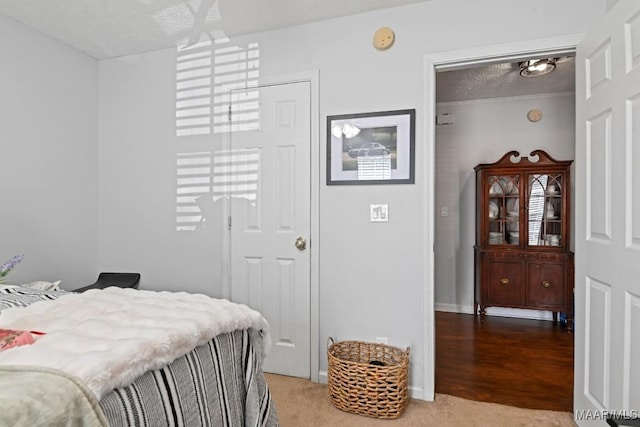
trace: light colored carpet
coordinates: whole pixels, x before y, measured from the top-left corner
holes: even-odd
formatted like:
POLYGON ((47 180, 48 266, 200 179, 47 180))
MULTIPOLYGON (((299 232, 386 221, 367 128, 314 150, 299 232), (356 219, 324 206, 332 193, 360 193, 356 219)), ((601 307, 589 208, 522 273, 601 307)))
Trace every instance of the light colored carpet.
POLYGON ((492 403, 478 402, 442 394, 437 394, 434 402, 411 400, 402 416, 394 420, 376 419, 349 413, 339 410, 332 405, 326 385, 313 383, 308 380, 272 374, 265 374, 282 427, 313 427, 336 426, 361 427, 378 426, 398 427, 402 426, 487 427, 544 427, 548 426, 575 427, 572 414, 567 412, 561 412, 525 409, 492 403))

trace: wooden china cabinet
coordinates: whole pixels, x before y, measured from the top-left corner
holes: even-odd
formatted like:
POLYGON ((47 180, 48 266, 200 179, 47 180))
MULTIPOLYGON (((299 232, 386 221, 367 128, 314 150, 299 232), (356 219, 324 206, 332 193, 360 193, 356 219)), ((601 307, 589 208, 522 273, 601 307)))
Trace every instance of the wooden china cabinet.
POLYGON ((572 161, 557 161, 542 150, 535 150, 527 157, 521 157, 518 151, 507 152, 497 163, 476 165, 476 195, 475 294, 474 309, 483 321, 487 307, 506 307, 552 311, 556 322, 560 312, 566 314, 568 331, 573 328, 574 256, 569 250, 570 230, 570 168, 572 161))

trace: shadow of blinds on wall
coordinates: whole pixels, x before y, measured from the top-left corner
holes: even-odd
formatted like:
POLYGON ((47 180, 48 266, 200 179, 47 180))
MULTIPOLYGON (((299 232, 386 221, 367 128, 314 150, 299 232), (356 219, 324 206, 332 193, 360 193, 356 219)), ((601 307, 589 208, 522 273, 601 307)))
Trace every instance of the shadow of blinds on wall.
POLYGON ((199 152, 195 153, 179 153, 176 160, 177 170, 176 223, 176 231, 195 231, 205 220, 203 214, 204 209, 201 203, 206 203, 207 196, 211 194, 212 188, 211 183, 212 165, 211 152, 199 152))
POLYGON ((215 215, 217 203, 223 198, 232 199, 243 199, 251 203, 257 203, 259 189, 260 149, 220 150, 215 152, 181 153, 177 155, 176 231, 197 231, 208 225, 215 215))
POLYGON ((212 57, 211 40, 177 48, 178 52, 176 63, 176 136, 203 135, 210 134, 211 115, 212 57))
POLYGON ((241 149, 216 152, 214 160, 214 172, 213 189, 214 199, 218 199, 222 197, 227 197, 231 199, 244 199, 252 203, 257 202, 259 191, 259 177, 260 159, 261 151, 257 148, 241 149))
MULTIPOLYGON (((259 128, 259 91, 249 89, 259 85, 259 43, 249 43, 246 47, 231 46, 229 38, 221 37, 178 47, 176 62, 176 135, 188 141, 198 142, 201 146, 203 136, 238 131, 254 130, 259 128), (234 124, 230 123, 232 107, 234 112, 234 124)), ((221 197, 239 198, 255 202, 257 195, 257 173, 259 154, 245 150, 234 150, 197 151, 177 154, 176 165, 176 231, 198 231, 207 221, 207 211, 212 212, 221 197)), ((205 143, 216 143, 205 139, 205 143)))
MULTIPOLYGON (((235 46, 226 46, 228 39, 214 41, 208 40, 185 46, 179 47, 176 62, 176 136, 205 135, 213 133, 222 133, 229 130, 229 98, 231 90, 258 86, 259 70, 259 52, 258 43, 249 43, 247 47, 235 46)), ((243 108, 238 103, 237 108, 243 108)))
POLYGON ((257 126, 244 126, 249 121, 258 124, 257 111, 259 94, 258 90, 249 90, 238 93, 234 90, 256 87, 259 85, 259 52, 258 43, 251 43, 245 48, 236 46, 230 47, 222 47, 215 50, 214 83, 215 90, 214 97, 214 133, 231 132, 243 130, 257 129, 257 126), (231 109, 233 109, 233 124, 230 123, 230 117, 231 109))

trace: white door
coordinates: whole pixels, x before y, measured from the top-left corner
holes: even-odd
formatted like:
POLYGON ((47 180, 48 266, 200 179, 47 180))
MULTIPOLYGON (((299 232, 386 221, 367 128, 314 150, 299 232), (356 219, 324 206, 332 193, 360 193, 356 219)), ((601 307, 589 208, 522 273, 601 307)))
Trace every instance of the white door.
POLYGON ((230 242, 231 284, 231 300, 244 303, 261 312, 270 324, 273 345, 263 367, 266 372, 310 378, 310 179, 311 103, 309 82, 295 82, 233 91, 231 103, 230 169, 231 173, 230 242))
POLYGON ((582 426, 603 426, 607 413, 639 416, 640 404, 640 3, 636 0, 620 0, 599 26, 586 37, 578 48, 576 62, 576 161, 575 165, 576 215, 575 253, 576 257, 575 295, 576 301, 575 373, 574 409, 577 423, 582 426))

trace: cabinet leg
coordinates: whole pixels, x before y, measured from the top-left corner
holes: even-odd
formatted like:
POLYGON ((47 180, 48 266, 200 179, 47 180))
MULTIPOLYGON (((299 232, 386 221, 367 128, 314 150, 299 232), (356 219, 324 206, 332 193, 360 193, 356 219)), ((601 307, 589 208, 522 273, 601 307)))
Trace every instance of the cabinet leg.
POLYGON ((552 311, 553 317, 553 324, 556 325, 557 325, 558 322, 559 312, 554 311, 553 313, 552 311))
POLYGON ((567 330, 568 332, 572 332, 574 329, 574 319, 573 314, 569 313, 567 315, 566 321, 567 319, 567 326, 566 324, 567 330))
POLYGON ((483 323, 485 319, 486 312, 486 308, 481 306, 479 308, 479 312, 480 322, 483 323))

